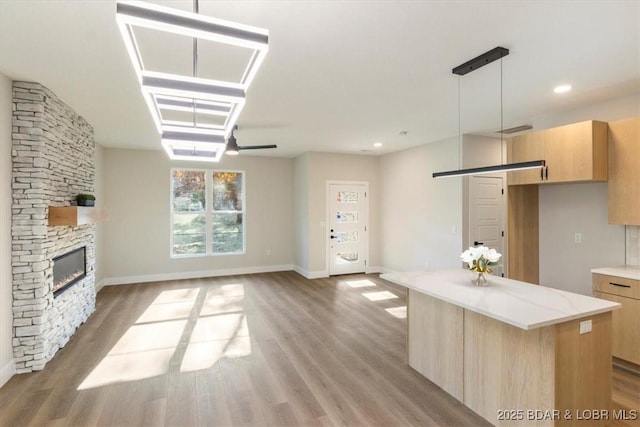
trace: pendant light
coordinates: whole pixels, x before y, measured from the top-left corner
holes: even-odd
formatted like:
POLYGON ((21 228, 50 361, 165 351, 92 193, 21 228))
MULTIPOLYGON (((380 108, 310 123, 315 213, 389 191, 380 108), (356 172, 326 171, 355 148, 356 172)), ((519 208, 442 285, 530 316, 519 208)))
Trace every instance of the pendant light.
MULTIPOLYGON (((431 175, 434 178, 464 176, 484 174, 500 172, 540 168, 545 166, 545 160, 534 160, 525 162, 511 163, 481 167, 453 170, 441 172, 435 172, 431 175)), ((502 47, 496 47, 452 69, 452 73, 461 76, 465 75, 473 71, 499 59, 502 61, 502 57, 509 55, 509 50, 502 47)), ((500 82, 501 88, 500 100, 501 114, 501 153, 503 144, 503 113, 502 90, 502 66, 501 69, 501 78, 500 82)), ((460 156, 461 158, 462 146, 461 140, 462 136, 459 124, 460 156)), ((458 100, 459 115, 460 117, 460 106, 458 100)))

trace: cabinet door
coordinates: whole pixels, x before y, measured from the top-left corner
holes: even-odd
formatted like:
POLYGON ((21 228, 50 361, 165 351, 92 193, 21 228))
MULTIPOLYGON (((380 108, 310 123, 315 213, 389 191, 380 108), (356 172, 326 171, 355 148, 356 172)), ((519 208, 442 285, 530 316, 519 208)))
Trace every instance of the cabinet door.
POLYGON ((621 308, 612 312, 612 354, 616 357, 636 364, 640 364, 640 300, 594 291, 593 294, 595 297, 619 303, 623 306, 621 308))
MULTIPOLYGON (((512 163, 539 160, 544 159, 544 131, 540 131, 513 137, 507 140, 507 159, 508 163, 512 163)), ((542 180, 540 169, 531 169, 527 170, 517 171, 507 173, 507 185, 539 184, 542 180)))
POLYGON ((609 200, 608 214, 610 224, 640 225, 640 119, 639 117, 609 123, 609 180, 608 184, 609 200))
POLYGON ((588 121, 549 129, 545 131, 544 140, 544 153, 546 162, 545 181, 550 183, 561 182, 607 180, 607 124, 603 122, 588 121))

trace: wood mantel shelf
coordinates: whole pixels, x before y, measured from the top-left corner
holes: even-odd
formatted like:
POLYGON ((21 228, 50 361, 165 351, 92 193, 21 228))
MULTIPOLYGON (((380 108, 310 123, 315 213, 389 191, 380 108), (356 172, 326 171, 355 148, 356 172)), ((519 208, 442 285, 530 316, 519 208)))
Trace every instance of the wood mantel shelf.
POLYGON ((104 209, 92 207, 74 206, 69 206, 61 207, 49 206, 48 226, 75 226, 95 223, 104 220, 106 216, 106 213, 104 209))

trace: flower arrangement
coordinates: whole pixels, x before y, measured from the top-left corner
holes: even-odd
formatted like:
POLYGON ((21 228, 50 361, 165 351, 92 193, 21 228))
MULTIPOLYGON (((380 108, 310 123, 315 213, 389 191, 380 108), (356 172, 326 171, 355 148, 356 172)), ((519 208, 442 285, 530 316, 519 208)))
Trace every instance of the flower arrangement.
POLYGON ((463 262, 467 263, 470 270, 480 273, 492 273, 491 267, 499 266, 498 262, 502 255, 494 249, 491 249, 485 246, 479 246, 477 247, 469 247, 469 249, 463 252, 460 256, 463 262))

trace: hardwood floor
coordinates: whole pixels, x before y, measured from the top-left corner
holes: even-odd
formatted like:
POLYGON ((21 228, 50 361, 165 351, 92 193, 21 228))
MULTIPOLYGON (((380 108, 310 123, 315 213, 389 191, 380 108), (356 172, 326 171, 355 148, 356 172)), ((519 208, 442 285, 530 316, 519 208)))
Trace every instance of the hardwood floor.
MULTIPOLYGON (((0 426, 56 425, 65 426, 157 426, 236 425, 296 426, 353 425, 480 426, 489 424, 406 365, 405 290, 371 275, 355 275, 309 281, 293 272, 274 273, 108 287, 98 293, 97 310, 42 372, 14 376, 0 391, 0 426)), ((614 399, 640 409, 640 379, 636 375, 614 369, 614 399)))

